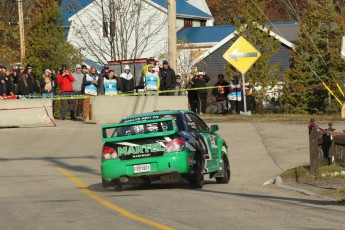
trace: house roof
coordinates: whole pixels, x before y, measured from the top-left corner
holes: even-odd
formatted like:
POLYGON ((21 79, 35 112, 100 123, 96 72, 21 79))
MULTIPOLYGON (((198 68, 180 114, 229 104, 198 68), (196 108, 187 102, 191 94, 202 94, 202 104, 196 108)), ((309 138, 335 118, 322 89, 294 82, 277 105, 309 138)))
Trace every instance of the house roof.
MULTIPOLYGON (((184 42, 189 43, 212 43, 219 42, 228 37, 232 33, 236 32, 236 27, 233 25, 219 25, 221 26, 198 27, 185 27, 181 29, 181 30, 177 32, 177 39, 184 42)), ((291 42, 295 41, 298 35, 300 27, 298 23, 294 21, 290 22, 278 22, 268 23, 265 28, 271 27, 271 36, 277 36, 276 38, 287 45, 287 46, 291 46, 291 42), (281 40, 284 39, 285 41, 281 40)), ((229 40, 234 36, 231 36, 227 39, 229 40)))
POLYGON ((177 32, 177 39, 184 42, 189 43, 213 43, 221 41, 223 39, 227 36, 235 31, 236 31, 236 27, 232 25, 224 25, 220 26, 198 27, 186 27, 177 32))
MULTIPOLYGON (((185 0, 176 0, 176 13, 177 17, 197 18, 207 19, 211 19, 213 17, 212 16, 194 6, 190 4, 185 0)), ((166 0, 153 0, 151 1, 167 9, 168 4, 166 0)))
MULTIPOLYGON (((292 48, 292 50, 294 46, 293 43, 297 38, 299 31, 299 27, 300 27, 298 23, 293 21, 294 22, 281 22, 275 23, 277 22, 270 23, 265 26, 265 28, 259 28, 263 30, 267 31, 267 27, 273 26, 270 32, 270 35, 274 37, 282 43, 288 47, 292 48)), ((213 38, 208 38, 214 40, 219 39, 217 44, 208 50, 202 55, 197 58, 192 64, 193 65, 194 65, 202 60, 208 56, 235 37, 237 31, 235 30, 230 33, 226 34, 225 35, 222 39, 220 39, 221 37, 214 34, 209 34, 206 36, 213 36, 213 38)), ((194 28, 202 30, 204 28, 202 27, 194 27, 194 28)), ((188 29, 186 28, 185 28, 178 32, 181 33, 184 29, 188 29)), ((192 37, 193 39, 193 35, 189 35, 192 37)), ((188 37, 187 40, 189 39, 188 37)))

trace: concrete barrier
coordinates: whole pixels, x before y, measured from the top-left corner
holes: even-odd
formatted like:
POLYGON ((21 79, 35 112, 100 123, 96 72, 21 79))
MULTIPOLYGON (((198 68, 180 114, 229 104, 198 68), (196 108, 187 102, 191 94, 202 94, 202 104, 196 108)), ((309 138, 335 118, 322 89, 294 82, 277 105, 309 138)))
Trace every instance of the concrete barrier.
POLYGON ((91 97, 90 101, 92 105, 91 122, 102 123, 116 123, 120 121, 123 117, 140 113, 149 112, 156 110, 184 110, 188 109, 188 100, 186 96, 99 96, 95 97, 91 97))
POLYGON ((54 119, 52 111, 52 99, 22 99, 18 100, 0 100, 0 128, 9 127, 38 127, 55 126, 54 119))

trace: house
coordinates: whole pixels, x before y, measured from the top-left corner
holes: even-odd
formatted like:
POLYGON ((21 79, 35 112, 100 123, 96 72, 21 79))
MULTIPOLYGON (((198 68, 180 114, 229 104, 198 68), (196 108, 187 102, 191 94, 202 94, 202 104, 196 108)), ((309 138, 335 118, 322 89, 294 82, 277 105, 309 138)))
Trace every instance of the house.
MULTIPOLYGON (((230 24, 225 26, 202 27, 198 28, 184 28, 177 33, 178 41, 184 41, 185 44, 189 44, 183 48, 188 49, 192 52, 199 52, 200 54, 191 64, 191 66, 197 67, 198 71, 204 71, 212 75, 216 75, 219 73, 225 73, 225 67, 229 63, 223 58, 223 54, 230 48, 231 44, 230 42, 234 42, 236 32, 236 28, 230 24)), ((281 45, 279 51, 269 60, 269 64, 273 65, 279 62, 283 71, 290 67, 290 52, 293 47, 293 44, 296 40, 299 32, 299 23, 292 21, 294 22, 275 22, 267 25, 266 28, 271 25, 272 27, 270 34, 280 41, 281 45)))
MULTIPOLYGON (((168 48, 167 0, 119 0, 115 1, 105 0, 78 0, 82 3, 80 8, 75 7, 76 11, 69 17, 68 22, 65 22, 67 37, 68 41, 81 51, 86 60, 92 62, 105 63, 111 60, 119 60, 136 59, 152 57, 165 56, 168 48), (134 13, 135 12, 140 12, 140 14, 134 13)), ((176 16, 178 29, 185 27, 204 27, 213 25, 213 18, 207 5, 205 0, 176 0, 176 16)), ((70 6, 66 1, 65 5, 70 6)), ((70 8, 74 8, 75 4, 70 8)))

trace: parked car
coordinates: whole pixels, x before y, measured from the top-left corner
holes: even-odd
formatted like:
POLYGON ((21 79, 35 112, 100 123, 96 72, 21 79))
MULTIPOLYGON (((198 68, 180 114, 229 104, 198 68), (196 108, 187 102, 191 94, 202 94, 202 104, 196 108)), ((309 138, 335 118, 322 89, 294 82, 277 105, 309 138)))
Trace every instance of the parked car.
POLYGON ((118 190, 121 190, 123 184, 149 184, 153 181, 159 180, 163 183, 174 183, 187 180, 193 188, 202 188, 204 184, 204 175, 208 173, 210 178, 215 178, 218 183, 228 183, 230 179, 230 167, 228 153, 228 146, 225 140, 221 138, 217 132, 219 129, 219 125, 213 125, 209 128, 201 118, 191 111, 181 110, 169 111, 157 111, 125 117, 120 123, 107 125, 102 126, 102 139, 104 143, 102 151, 101 161, 102 183, 104 187, 113 186, 118 190))

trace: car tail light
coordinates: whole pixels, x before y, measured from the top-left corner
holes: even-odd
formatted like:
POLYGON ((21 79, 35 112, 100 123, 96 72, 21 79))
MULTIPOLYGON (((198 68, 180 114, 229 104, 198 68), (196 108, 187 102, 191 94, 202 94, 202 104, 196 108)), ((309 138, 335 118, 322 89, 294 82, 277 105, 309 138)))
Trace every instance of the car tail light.
POLYGON ((110 147, 103 147, 102 154, 103 152, 103 157, 106 159, 116 159, 118 157, 117 153, 115 149, 110 147))
POLYGON ((166 148, 166 152, 176 152, 183 151, 186 147, 185 139, 181 137, 176 139, 175 139, 167 143, 166 148))

